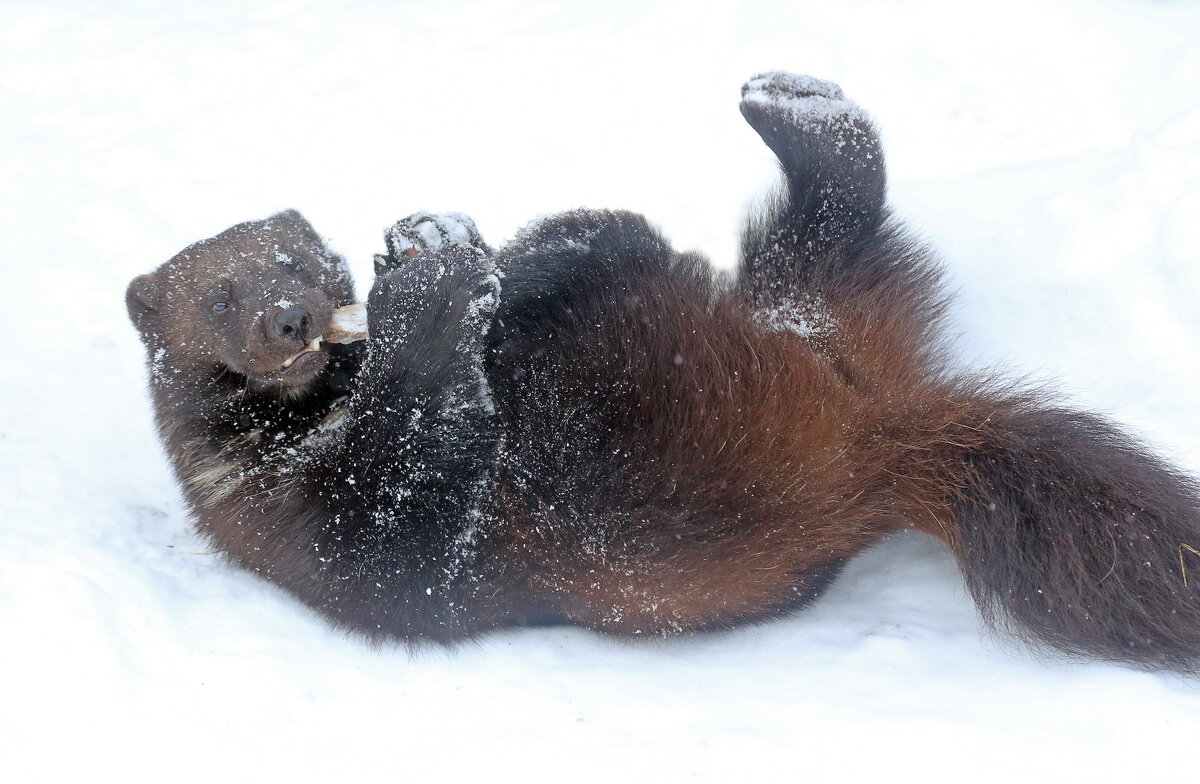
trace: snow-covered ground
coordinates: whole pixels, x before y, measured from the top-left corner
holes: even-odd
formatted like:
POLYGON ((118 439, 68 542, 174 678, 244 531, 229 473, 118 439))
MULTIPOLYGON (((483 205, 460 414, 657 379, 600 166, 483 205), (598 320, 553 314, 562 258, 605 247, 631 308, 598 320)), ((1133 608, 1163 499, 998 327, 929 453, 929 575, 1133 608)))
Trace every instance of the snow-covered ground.
POLYGON ((452 652, 373 649, 337 633, 274 587, 225 564, 193 535, 151 426, 138 341, 123 312, 124 285, 194 240, 285 207, 298 207, 354 264, 364 291, 384 226, 417 208, 467 211, 495 243, 534 216, 584 204, 645 211, 681 247, 697 247, 730 266, 741 213, 774 178, 772 158, 736 112, 739 83, 753 72, 780 67, 837 80, 885 129, 895 207, 942 248, 960 292, 963 358, 1057 379, 1076 401, 1129 423, 1192 471, 1200 465, 1200 5, 1180 1, 1012 0, 1003 3, 875 2, 432 2, 7 2, 0 4, 0 226, 7 319, 0 424, 0 779, 18 782, 123 773, 128 781, 429 779, 850 781, 868 775, 943 781, 1188 781, 1195 775, 1200 683, 1107 665, 1044 659, 982 629, 947 553, 918 535, 900 536, 859 558, 814 609, 781 622, 719 635, 631 645, 575 629, 516 631, 452 652))

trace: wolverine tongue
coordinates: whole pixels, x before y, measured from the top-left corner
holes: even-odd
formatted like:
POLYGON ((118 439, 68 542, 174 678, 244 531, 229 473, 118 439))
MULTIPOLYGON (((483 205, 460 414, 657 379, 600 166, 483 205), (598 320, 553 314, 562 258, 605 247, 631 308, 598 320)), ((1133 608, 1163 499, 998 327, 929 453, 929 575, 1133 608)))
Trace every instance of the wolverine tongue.
POLYGON ((299 352, 285 360, 282 365, 282 369, 287 369, 298 359, 307 353, 319 351, 322 337, 318 336, 310 342, 299 352))

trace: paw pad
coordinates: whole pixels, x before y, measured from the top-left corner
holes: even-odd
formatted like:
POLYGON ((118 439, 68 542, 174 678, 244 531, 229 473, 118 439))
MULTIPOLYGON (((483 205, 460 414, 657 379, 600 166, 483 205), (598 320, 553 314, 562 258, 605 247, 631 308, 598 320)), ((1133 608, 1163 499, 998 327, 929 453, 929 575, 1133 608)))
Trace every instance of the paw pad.
POLYGON ((472 219, 463 213, 441 213, 417 212, 399 221, 386 231, 385 238, 388 254, 375 256, 375 265, 377 273, 396 267, 403 262, 424 252, 448 245, 468 245, 479 249, 485 253, 490 252, 472 219))
POLYGON ((744 98, 754 94, 759 94, 769 99, 822 97, 834 100, 844 100, 845 96, 841 88, 835 83, 805 75, 799 75, 781 71, 774 71, 755 75, 742 86, 742 94, 744 98))
POLYGON ((771 125, 781 117, 796 127, 809 131, 816 130, 844 120, 865 121, 867 116, 856 104, 846 98, 841 88, 835 83, 804 75, 798 75, 780 71, 757 74, 742 86, 741 111, 749 122, 762 134, 769 133, 771 125))

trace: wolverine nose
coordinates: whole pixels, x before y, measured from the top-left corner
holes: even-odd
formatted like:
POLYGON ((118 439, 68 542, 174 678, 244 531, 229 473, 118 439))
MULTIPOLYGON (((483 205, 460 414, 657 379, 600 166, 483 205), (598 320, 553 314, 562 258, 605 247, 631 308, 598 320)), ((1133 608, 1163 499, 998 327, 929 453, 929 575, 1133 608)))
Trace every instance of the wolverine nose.
POLYGON ((312 321, 312 317, 308 309, 301 305, 293 305, 277 313, 272 322, 272 328, 275 336, 289 340, 308 341, 312 321))

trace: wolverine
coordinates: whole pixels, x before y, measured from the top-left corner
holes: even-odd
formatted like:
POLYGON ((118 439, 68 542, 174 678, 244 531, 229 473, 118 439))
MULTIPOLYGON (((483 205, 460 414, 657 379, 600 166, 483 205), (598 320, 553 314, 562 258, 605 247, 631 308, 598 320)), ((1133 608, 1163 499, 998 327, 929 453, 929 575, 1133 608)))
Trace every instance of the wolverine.
POLYGON ((369 340, 345 346, 324 342, 334 309, 355 299, 346 263, 293 211, 237 226, 189 247, 128 287, 127 308, 146 348, 158 428, 201 533, 236 562, 281 586, 336 625, 374 641, 448 643, 519 625, 571 623, 622 636, 685 634, 774 618, 813 601, 850 558, 894 531, 915 528, 949 546, 984 617, 1033 644, 1073 655, 1194 674, 1200 664, 1200 486, 1116 424, 1060 403, 1050 392, 950 362, 942 324, 946 302, 938 260, 888 212, 883 147, 872 119, 833 83, 774 71, 751 78, 742 88, 741 113, 778 158, 784 182, 772 202, 747 222, 735 277, 720 277, 699 254, 676 252, 643 217, 625 212, 580 210, 537 221, 493 253, 465 216, 416 214, 392 227, 367 300, 369 340))

